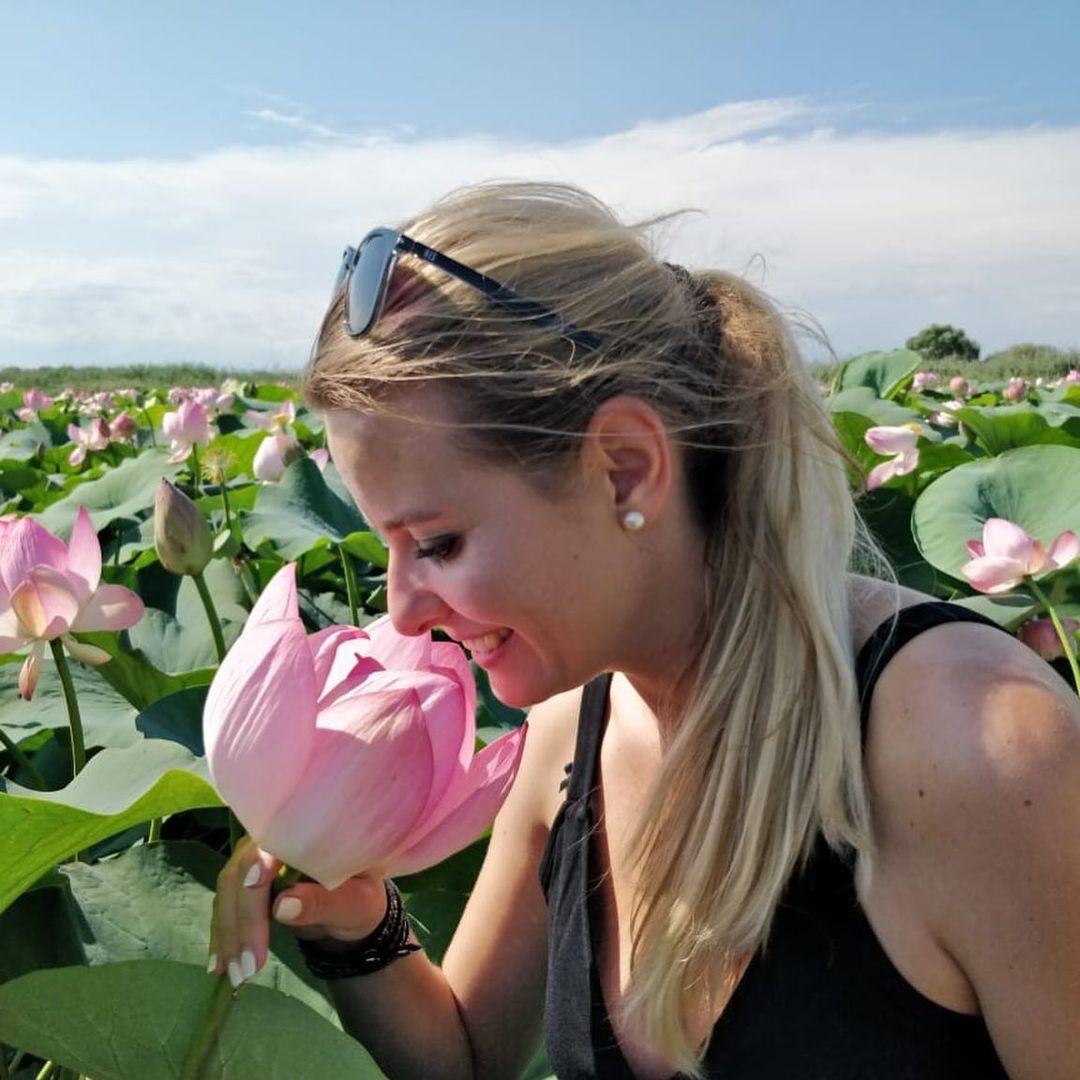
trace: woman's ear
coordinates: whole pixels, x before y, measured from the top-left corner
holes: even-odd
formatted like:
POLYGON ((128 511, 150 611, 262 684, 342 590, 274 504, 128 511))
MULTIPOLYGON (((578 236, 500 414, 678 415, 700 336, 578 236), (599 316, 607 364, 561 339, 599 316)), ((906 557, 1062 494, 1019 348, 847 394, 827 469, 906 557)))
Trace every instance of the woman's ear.
POLYGON ((656 519, 667 500, 673 483, 675 450, 662 419, 654 408, 639 398, 620 396, 606 400, 593 414, 585 433, 584 461, 588 470, 598 472, 606 484, 614 513, 635 511, 643 515, 646 522, 656 519))

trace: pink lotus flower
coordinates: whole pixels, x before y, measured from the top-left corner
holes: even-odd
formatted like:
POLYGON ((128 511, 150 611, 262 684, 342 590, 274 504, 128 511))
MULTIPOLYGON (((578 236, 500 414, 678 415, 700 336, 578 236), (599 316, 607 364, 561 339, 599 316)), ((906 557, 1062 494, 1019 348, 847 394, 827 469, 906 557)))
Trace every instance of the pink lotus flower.
POLYGON ((231 393, 224 393, 213 387, 199 388, 192 391, 192 399, 202 406, 212 415, 231 407, 235 399, 235 395, 231 393))
POLYGON ((928 388, 937 384, 938 380, 938 376, 936 373, 927 371, 916 372, 913 378, 912 388, 914 392, 919 393, 928 388))
POLYGON ((127 412, 121 412, 109 422, 110 437, 116 442, 130 442, 138 429, 138 421, 127 412))
POLYGON ((304 453, 297 440, 291 435, 279 433, 266 435, 262 440, 254 456, 252 468, 257 479, 267 483, 276 483, 280 481, 289 463, 302 457, 304 453))
POLYGON ((970 397, 974 391, 974 387, 965 377, 957 375, 950 379, 949 384, 949 389, 956 397, 961 398, 970 397))
MULTIPOLYGON (((1050 618, 1038 618, 1025 623, 1019 630, 1019 638, 1048 662, 1065 655, 1064 647, 1050 618)), ((1061 623, 1067 635, 1072 635, 1075 642, 1075 633, 1080 627, 1080 621, 1070 618, 1062 618, 1061 623)))
POLYGON ((1080 368, 1072 369, 1063 377, 1063 382, 1067 384, 1080 383, 1080 368))
POLYGON ((331 889, 364 870, 384 875, 411 873, 436 863, 471 842, 489 826, 513 782, 523 746, 525 727, 510 732, 474 755, 476 688, 462 649, 455 645, 399 635, 385 617, 365 628, 332 627, 308 636, 298 615, 294 564, 289 564, 272 578, 212 682, 204 712, 204 735, 209 771, 218 790, 259 846, 331 889))
POLYGON ((296 411, 295 402, 287 399, 274 414, 252 410, 246 410, 245 417, 254 425, 270 432, 286 432, 295 420, 296 411))
POLYGON ((899 426, 880 426, 868 428, 864 437, 870 448, 880 455, 893 455, 889 461, 881 463, 872 469, 866 481, 866 491, 873 491, 893 477, 908 474, 916 468, 918 463, 918 452, 917 445, 921 430, 918 424, 910 423, 899 426))
POLYGON ((23 397, 24 407, 16 411, 16 415, 21 419, 28 422, 36 418, 38 412, 51 408, 55 404, 54 399, 37 389, 31 389, 24 392, 23 397))
POLYGON ((32 646, 19 675, 20 694, 30 701, 38 680, 46 643, 59 638, 73 657, 83 663, 98 664, 109 661, 110 655, 95 646, 79 643, 70 635, 74 632, 126 629, 142 618, 144 607, 139 597, 125 587, 100 583, 101 553, 97 536, 85 507, 79 508, 68 546, 29 517, 0 522, 0 654, 32 646))
POLYGON ((67 431, 69 438, 77 445, 68 457, 68 465, 77 466, 81 465, 89 451, 100 451, 106 449, 110 441, 110 430, 105 421, 99 418, 92 423, 87 430, 74 424, 69 424, 67 431))
POLYGON ((7 393, 14 389, 14 383, 9 381, 0 382, 0 393, 7 393))
POLYGON ((1001 394, 1005 400, 1015 403, 1021 401, 1026 397, 1028 390, 1028 385, 1025 380, 1019 377, 1014 377, 1009 379, 1001 394))
MULTIPOLYGON (((285 433, 275 433, 265 436, 255 454, 252 468, 257 479, 267 483, 276 483, 280 481, 288 465, 306 455, 296 437, 285 433)), ((309 455, 323 472, 329 459, 327 450, 321 448, 309 455)))
POLYGON ((171 440, 170 445, 171 454, 168 460, 173 463, 184 461, 189 457, 194 445, 207 446, 211 440, 213 434, 206 410, 196 402, 185 400, 180 403, 176 412, 166 413, 161 421, 164 435, 171 440))
POLYGON ((1048 549, 1019 526, 1003 518, 990 518, 984 523, 982 541, 968 541, 965 545, 974 558, 961 567, 961 571, 975 589, 988 594, 1004 593, 1014 588, 1026 577, 1066 566, 1080 554, 1080 540, 1073 531, 1065 531, 1055 538, 1048 549))

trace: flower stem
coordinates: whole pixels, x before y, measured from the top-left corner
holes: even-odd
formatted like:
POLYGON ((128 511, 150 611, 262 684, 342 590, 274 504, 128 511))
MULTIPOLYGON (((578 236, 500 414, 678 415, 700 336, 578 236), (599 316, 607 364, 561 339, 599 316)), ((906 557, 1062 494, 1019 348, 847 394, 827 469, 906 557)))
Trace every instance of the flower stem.
POLYGON ((146 842, 147 845, 160 841, 162 824, 162 818, 156 817, 151 819, 146 842))
POLYGON ((23 768, 29 775, 35 787, 39 790, 46 790, 48 785, 41 774, 26 755, 10 737, 0 727, 0 740, 5 750, 9 753, 19 766, 23 768))
POLYGON ((197 445, 193 443, 191 446, 190 471, 194 497, 197 498, 201 495, 200 486, 200 472, 198 450, 197 445))
POLYGON ((1080 668, 1070 635, 1062 624, 1054 606, 1044 592, 1033 580, 1029 579, 1029 585, 1050 618, 1061 643, 1071 671, 1076 691, 1080 696, 1080 668))
POLYGON ((61 682, 68 714, 73 768, 73 775, 77 776, 86 764, 85 745, 81 718, 76 693, 66 655, 59 639, 53 639, 50 644, 53 657, 61 682))
POLYGON ((214 605, 213 600, 205 581, 204 574, 200 572, 193 575, 193 579, 204 607, 212 633, 219 663, 224 659, 226 652, 222 627, 214 605))
POLYGON ((153 423, 152 423, 145 407, 140 409, 140 410, 147 424, 150 435, 151 445, 156 448, 157 446, 153 423))
POLYGON ((220 488, 226 527, 230 535, 234 535, 230 506, 228 498, 226 481, 223 478, 220 488))
POLYGON ((181 1080, 199 1080, 206 1075, 206 1067, 217 1040, 231 1002, 234 996, 227 975, 217 976, 217 983, 206 1018, 189 1052, 182 1069, 181 1080))
POLYGON ((359 609, 358 584, 356 579, 355 570, 350 557, 343 547, 339 543, 338 552, 342 563, 350 612, 350 621, 353 626, 359 625, 359 609))

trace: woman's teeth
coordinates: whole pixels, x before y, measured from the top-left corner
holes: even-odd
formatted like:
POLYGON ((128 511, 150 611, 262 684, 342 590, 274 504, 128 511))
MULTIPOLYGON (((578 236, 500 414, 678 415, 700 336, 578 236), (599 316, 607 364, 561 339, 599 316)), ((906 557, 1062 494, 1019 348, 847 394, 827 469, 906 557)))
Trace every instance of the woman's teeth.
POLYGON ((510 636, 510 631, 507 629, 490 632, 480 637, 462 640, 461 644, 472 653, 485 653, 493 651, 510 636))

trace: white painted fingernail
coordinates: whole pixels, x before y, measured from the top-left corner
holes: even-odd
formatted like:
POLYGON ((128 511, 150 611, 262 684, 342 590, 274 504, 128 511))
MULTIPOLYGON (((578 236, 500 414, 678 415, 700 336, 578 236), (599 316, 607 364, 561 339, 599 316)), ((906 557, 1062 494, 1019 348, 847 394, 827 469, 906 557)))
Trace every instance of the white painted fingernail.
POLYGON ((254 953, 248 949, 244 949, 241 955, 241 972, 245 981, 251 978, 256 974, 256 963, 254 953))
POLYGON ((249 869, 243 881, 244 886, 250 888, 257 885, 261 877, 261 864, 255 862, 249 869))
POLYGON ((209 957, 207 969, 207 974, 214 974, 217 966, 217 957, 216 953, 212 953, 209 957))
POLYGON ((240 965, 235 959, 228 962, 228 974, 230 982, 234 988, 238 988, 244 981, 242 970, 240 965))
POLYGON ((302 904, 296 897, 287 897, 280 900, 275 910, 275 917, 280 920, 289 921, 296 919, 300 914, 302 910, 302 904))

